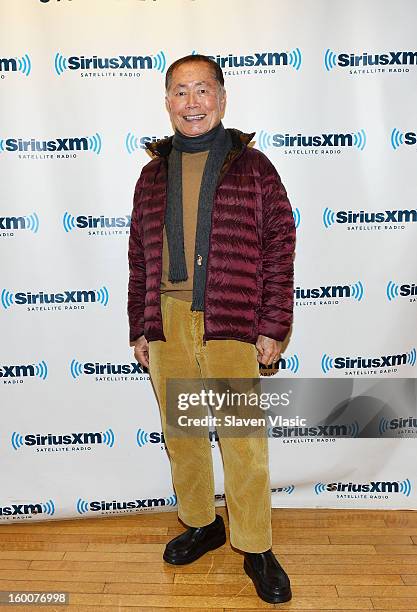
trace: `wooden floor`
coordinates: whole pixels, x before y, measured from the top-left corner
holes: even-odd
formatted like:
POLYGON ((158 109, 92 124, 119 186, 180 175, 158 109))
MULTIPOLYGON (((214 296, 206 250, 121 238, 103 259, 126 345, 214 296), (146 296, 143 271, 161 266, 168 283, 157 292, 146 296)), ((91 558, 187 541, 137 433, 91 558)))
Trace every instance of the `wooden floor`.
MULTIPOLYGON (((2 610, 56 610, 129 611, 226 611, 271 609, 320 611, 361 610, 417 610, 417 512, 409 511, 281 510, 276 508, 273 512, 273 550, 290 576, 293 590, 292 602, 273 606, 261 601, 257 596, 250 580, 243 571, 241 555, 231 549, 229 543, 189 565, 181 567, 170 566, 162 561, 161 556, 165 543, 183 530, 174 513, 147 513, 125 517, 46 522, 33 524, 0 525, 0 591, 65 591, 70 593, 70 606, 0 606, 2 610)), ((225 516, 224 507, 218 511, 225 516)))

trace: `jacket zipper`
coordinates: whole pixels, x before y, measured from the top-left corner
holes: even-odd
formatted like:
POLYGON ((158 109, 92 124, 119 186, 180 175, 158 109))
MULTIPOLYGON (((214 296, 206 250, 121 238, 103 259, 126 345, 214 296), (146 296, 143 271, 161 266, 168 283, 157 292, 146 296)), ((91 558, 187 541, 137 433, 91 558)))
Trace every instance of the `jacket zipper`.
MULTIPOLYGON (((207 259, 206 274, 206 279, 204 295, 204 311, 203 316, 204 330, 202 342, 203 346, 206 346, 206 340, 207 342, 206 333, 206 304, 207 282, 207 272, 209 269, 209 265, 211 249, 211 244, 212 230, 214 210, 214 203, 216 199, 218 189, 222 182, 219 182, 216 187, 216 191, 214 195, 212 212, 210 228, 209 239, 209 247, 207 259)), ((222 180, 223 180, 228 171, 233 164, 243 153, 246 147, 243 147, 236 156, 231 162, 228 169, 223 175, 222 180)))

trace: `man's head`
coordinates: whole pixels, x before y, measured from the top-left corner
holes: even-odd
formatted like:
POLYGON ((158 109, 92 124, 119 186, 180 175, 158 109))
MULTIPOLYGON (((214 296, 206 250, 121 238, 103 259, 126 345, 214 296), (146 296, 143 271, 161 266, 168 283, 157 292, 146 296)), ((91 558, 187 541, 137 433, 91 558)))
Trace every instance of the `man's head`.
POLYGON ((226 95, 222 70, 214 60, 202 55, 189 55, 178 60, 169 67, 166 76, 166 106, 175 129, 187 136, 200 136, 219 124, 224 113, 226 102, 226 95))

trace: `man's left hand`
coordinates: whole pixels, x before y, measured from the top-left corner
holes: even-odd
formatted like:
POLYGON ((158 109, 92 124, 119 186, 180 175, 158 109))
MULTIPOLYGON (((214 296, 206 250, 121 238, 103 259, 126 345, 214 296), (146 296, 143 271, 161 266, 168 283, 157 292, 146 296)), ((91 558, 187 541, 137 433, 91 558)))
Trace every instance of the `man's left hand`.
POLYGON ((282 349, 282 342, 273 339, 262 335, 259 335, 257 339, 256 346, 258 353, 257 358, 259 363, 267 366, 273 364, 279 360, 282 349))

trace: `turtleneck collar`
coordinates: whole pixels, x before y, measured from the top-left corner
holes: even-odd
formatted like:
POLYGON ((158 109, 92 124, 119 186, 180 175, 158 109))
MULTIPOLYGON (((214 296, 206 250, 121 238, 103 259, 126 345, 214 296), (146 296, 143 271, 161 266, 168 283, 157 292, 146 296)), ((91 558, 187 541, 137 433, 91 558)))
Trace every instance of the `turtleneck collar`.
POLYGON ((193 137, 187 136, 176 130, 175 134, 173 138, 172 145, 175 149, 182 152, 191 153, 205 151, 209 150, 214 140, 220 131, 224 130, 223 124, 220 122, 219 124, 207 132, 201 135, 193 137))

